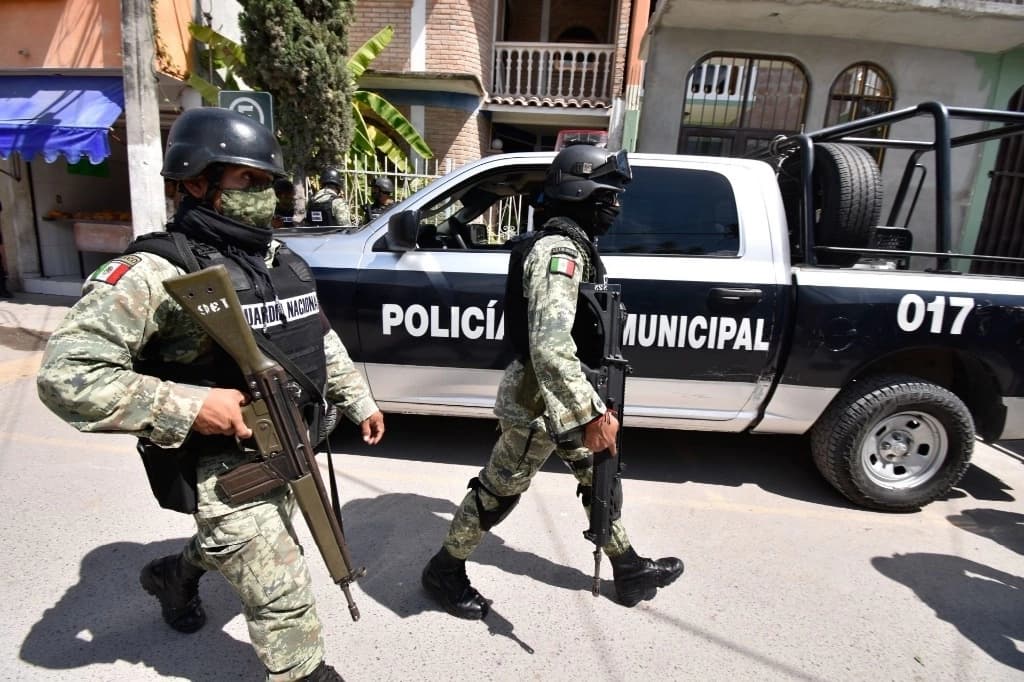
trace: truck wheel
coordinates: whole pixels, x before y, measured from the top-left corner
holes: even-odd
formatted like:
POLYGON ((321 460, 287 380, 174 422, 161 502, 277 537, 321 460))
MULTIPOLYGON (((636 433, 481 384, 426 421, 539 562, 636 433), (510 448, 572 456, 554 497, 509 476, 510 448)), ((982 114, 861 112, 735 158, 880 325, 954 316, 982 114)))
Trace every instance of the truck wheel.
POLYGON ((840 393, 811 430, 811 449, 816 466, 830 483, 852 502, 876 510, 897 512, 914 511, 949 492, 969 467, 974 441, 974 426, 969 410, 956 395, 942 387, 910 375, 880 375, 853 383, 840 393))
MULTIPOLYGON (((814 236, 816 245, 861 248, 869 246, 873 227, 877 224, 881 213, 883 194, 879 169, 873 157, 862 148, 850 144, 821 143, 814 145, 814 171, 812 177, 812 189, 814 205, 814 236)), ((794 155, 781 164, 780 185, 790 231, 798 230, 801 192, 799 179, 800 159, 794 155)), ((858 254, 818 253, 819 264, 846 266, 854 264, 860 258, 858 254)))

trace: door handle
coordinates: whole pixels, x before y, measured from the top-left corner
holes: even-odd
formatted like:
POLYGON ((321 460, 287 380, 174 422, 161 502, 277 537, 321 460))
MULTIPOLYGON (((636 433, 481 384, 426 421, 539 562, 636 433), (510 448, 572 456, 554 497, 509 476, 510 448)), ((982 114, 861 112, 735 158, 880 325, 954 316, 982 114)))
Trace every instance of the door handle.
POLYGON ((709 302, 725 306, 750 306, 760 302, 763 296, 763 290, 754 288, 716 288, 711 289, 709 295, 709 302))

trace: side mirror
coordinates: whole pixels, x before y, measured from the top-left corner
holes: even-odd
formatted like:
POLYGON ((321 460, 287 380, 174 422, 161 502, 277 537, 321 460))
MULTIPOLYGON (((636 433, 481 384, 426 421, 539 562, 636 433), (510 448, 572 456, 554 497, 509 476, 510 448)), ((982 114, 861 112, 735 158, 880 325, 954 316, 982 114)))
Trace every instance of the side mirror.
POLYGON ((418 234, 420 216, 418 210, 405 210, 397 213, 389 217, 386 243, 389 250, 402 252, 416 249, 416 241, 418 234))

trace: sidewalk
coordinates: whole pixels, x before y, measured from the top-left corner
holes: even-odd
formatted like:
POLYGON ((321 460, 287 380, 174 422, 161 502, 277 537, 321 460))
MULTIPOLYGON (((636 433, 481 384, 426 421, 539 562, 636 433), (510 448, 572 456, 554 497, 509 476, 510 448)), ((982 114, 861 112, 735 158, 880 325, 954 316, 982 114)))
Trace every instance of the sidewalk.
POLYGON ((16 292, 13 298, 0 300, 0 384, 33 375, 37 372, 43 349, 50 334, 63 319, 72 305, 77 301, 76 297, 16 292))

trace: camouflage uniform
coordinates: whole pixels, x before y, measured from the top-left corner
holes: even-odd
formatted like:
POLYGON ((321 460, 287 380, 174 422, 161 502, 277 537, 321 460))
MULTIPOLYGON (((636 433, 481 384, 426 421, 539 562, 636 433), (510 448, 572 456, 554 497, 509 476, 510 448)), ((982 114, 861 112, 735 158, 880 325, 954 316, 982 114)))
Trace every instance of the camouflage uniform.
POLYGON ((328 222, 323 224, 344 225, 350 225, 354 224, 350 209, 344 197, 340 195, 338 191, 332 187, 324 187, 319 190, 309 202, 309 205, 329 202, 333 216, 333 223, 328 222))
MULTIPOLYGON (((571 333, 575 317, 578 292, 581 282, 591 279, 593 270, 587 254, 568 236, 554 234, 539 238, 524 262, 523 285, 528 304, 528 317, 530 357, 525 364, 516 359, 506 369, 497 394, 495 412, 500 421, 501 433, 488 462, 479 476, 482 487, 466 495, 451 524, 443 547, 456 559, 466 559, 481 542, 485 531, 481 527, 477 505, 477 496, 485 510, 492 511, 500 506, 492 493, 505 497, 521 494, 528 488, 532 478, 553 452, 565 462, 582 485, 590 486, 593 468, 589 449, 559 449, 549 433, 561 434, 581 427, 604 413, 606 408, 582 372, 571 333), (555 266, 560 259, 570 261, 572 265, 555 266)), ((608 557, 619 557, 631 546, 620 519, 613 523, 612 540, 603 548, 608 557)), ((557 223, 583 241, 588 238, 578 226, 564 218, 557 218, 557 223)))
MULTIPOLYGON (((81 297, 48 342, 37 380, 42 401, 59 416, 81 431, 118 432, 145 438, 166 449, 182 445, 209 389, 135 373, 131 365, 153 336, 159 334, 161 359, 185 364, 199 361, 211 351, 213 342, 167 294, 161 282, 185 272, 158 255, 137 253, 115 259, 92 274, 81 297)), ((231 505, 214 490, 218 473, 253 459, 256 454, 235 449, 200 455, 197 468, 198 509, 194 515, 197 531, 184 548, 185 558, 194 565, 221 572, 241 598, 252 643, 272 680, 295 680, 311 673, 323 659, 323 643, 306 564, 290 521, 295 501, 286 487, 244 504, 231 505)), ((327 396, 356 424, 378 411, 367 386, 335 331, 323 336, 328 373, 327 396)), ((270 266, 279 243, 273 242, 267 262, 270 266)))

